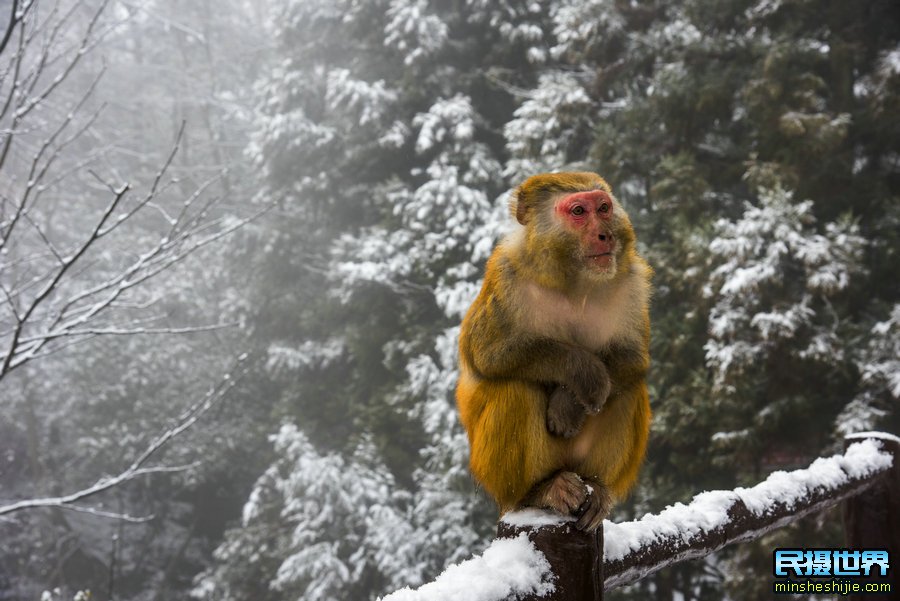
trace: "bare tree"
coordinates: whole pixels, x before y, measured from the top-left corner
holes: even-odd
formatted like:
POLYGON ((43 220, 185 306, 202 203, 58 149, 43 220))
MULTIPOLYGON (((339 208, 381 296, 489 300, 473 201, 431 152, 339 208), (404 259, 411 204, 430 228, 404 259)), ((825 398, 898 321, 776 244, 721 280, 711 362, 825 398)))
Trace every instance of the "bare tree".
MULTIPOLYGON (((34 0, 13 0, 8 26, 0 32, 0 384, 16 370, 73 345, 98 337, 155 334, 180 334, 224 327, 224 322, 173 325, 151 312, 156 300, 147 282, 261 215, 265 208, 239 218, 225 213, 211 190, 216 178, 209 179, 184 196, 177 177, 170 173, 186 128, 183 123, 154 176, 144 185, 133 185, 105 160, 109 148, 93 129, 104 108, 93 96, 104 70, 87 79, 74 77, 81 62, 118 24, 104 14, 110 0, 57 0, 47 7, 34 0)), ((173 438, 188 428, 234 384, 230 375, 146 448, 136 459, 116 476, 101 478, 93 485, 69 494, 11 502, 0 506, 0 516, 35 507, 62 507, 110 517, 129 517, 83 506, 77 502, 141 476, 185 467, 147 466, 148 460, 173 438)))
POLYGON ((225 398, 228 391, 232 389, 246 371, 244 364, 248 355, 240 355, 237 360, 235 367, 226 374, 219 383, 211 387, 203 397, 194 403, 175 420, 174 424, 156 436, 136 458, 117 475, 101 477, 92 485, 65 495, 22 500, 0 506, 0 517, 23 510, 44 507, 51 507, 82 512, 101 517, 115 518, 136 522, 146 521, 150 517, 135 517, 124 514, 110 512, 92 507, 80 505, 79 502, 144 475, 182 471, 194 466, 147 466, 148 462, 157 455, 170 442, 193 426, 200 417, 225 398))

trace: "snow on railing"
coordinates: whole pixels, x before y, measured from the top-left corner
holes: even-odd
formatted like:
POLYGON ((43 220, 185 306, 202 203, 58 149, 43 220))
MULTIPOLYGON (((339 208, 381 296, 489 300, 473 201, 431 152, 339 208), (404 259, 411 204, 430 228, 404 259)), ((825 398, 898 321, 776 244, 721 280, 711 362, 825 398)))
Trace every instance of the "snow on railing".
POLYGON ((676 503, 657 514, 648 514, 639 520, 617 524, 607 521, 599 532, 589 534, 575 530, 573 520, 531 509, 507 514, 500 522, 497 538, 483 555, 450 567, 434 581, 415 590, 405 589, 385 597, 382 601, 442 601, 446 599, 468 599, 473 601, 534 600, 601 601, 605 590, 629 584, 674 563, 705 556, 730 544, 752 540, 805 516, 844 502, 844 519, 848 545, 855 548, 887 548, 900 553, 900 533, 885 522, 891 514, 896 522, 900 509, 900 438, 887 433, 867 432, 847 437, 845 453, 815 460, 807 469, 775 472, 756 487, 698 493, 689 504, 676 503))
POLYGON ((878 481, 871 476, 883 474, 891 468, 893 457, 890 452, 882 451, 878 441, 867 439, 850 445, 843 455, 817 459, 807 468, 789 472, 777 471, 757 486, 726 491, 714 491, 698 494, 688 506, 678 503, 655 515, 648 515, 640 520, 618 524, 606 522, 604 526, 604 564, 605 588, 609 589, 631 583, 673 563, 705 556, 727 545, 754 539, 812 513, 828 508, 873 486, 878 481))
POLYGON ((515 537, 495 539, 483 554, 449 567, 434 581, 426 584, 415 590, 404 588, 385 597, 380 601, 454 601, 462 599, 469 601, 495 601, 532 595, 539 598, 553 592, 552 573, 548 561, 523 532, 515 537))

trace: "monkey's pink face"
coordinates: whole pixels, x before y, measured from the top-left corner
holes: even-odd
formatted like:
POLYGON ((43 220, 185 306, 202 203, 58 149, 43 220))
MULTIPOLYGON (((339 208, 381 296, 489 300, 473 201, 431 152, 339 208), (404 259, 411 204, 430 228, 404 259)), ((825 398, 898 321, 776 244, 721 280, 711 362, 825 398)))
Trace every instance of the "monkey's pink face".
POLYGON ((600 189, 569 194, 561 197, 556 201, 555 208, 556 216, 566 228, 578 237, 586 263, 602 272, 606 272, 615 267, 616 240, 613 234, 613 224, 612 220, 614 209, 613 201, 607 193, 600 189))

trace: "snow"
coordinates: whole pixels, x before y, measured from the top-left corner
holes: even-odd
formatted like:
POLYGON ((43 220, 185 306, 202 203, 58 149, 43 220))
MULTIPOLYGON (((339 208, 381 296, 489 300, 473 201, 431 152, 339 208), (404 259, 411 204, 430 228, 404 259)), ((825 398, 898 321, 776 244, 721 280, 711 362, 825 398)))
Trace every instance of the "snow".
POLYGON ((477 295, 481 286, 481 282, 458 281, 449 286, 439 287, 435 290, 435 300, 447 316, 454 317, 461 319, 465 314, 477 295))
POLYGON ((671 44, 673 43, 681 46, 689 46, 697 43, 703 38, 703 34, 688 20, 684 18, 677 18, 672 21, 664 24, 662 31, 662 38, 671 44))
MULTIPOLYGON (((420 545, 409 516, 410 495, 397 487, 370 438, 364 436, 350 458, 334 453, 323 454, 317 451, 303 432, 293 424, 284 424, 271 439, 275 444, 276 461, 258 479, 243 512, 242 528, 220 545, 215 554, 222 559, 232 556, 237 560, 251 564, 272 560, 278 568, 269 586, 289 598, 343 598, 342 592, 360 580, 362 573, 377 572, 385 576, 387 586, 394 588, 423 581, 420 545), (279 532, 276 538, 269 529, 272 524, 279 532), (273 555, 275 538, 280 549, 273 555)), ((214 573, 206 573, 197 583, 196 596, 219 589, 214 573)))
POLYGON ((383 147, 396 149, 402 147, 410 133, 410 129, 403 121, 397 120, 392 124, 378 140, 378 144, 383 147))
POLYGON ((880 64, 880 70, 886 75, 893 75, 900 74, 900 45, 898 47, 884 54, 881 59, 880 64))
POLYGON ((869 431, 870 432, 856 432, 845 437, 848 439, 869 439, 874 438, 883 440, 887 440, 900 443, 900 437, 889 433, 869 431))
POLYGON ((748 428, 735 431, 722 431, 714 433, 711 437, 711 441, 718 442, 727 443, 746 439, 753 432, 748 428))
POLYGON ((542 75, 536 88, 532 90, 528 99, 514 111, 514 118, 504 126, 506 145, 511 157, 503 173, 514 180, 521 180, 534 173, 555 170, 566 163, 567 142, 579 128, 587 126, 584 120, 591 99, 577 77, 570 73, 553 71, 542 75))
POLYGON ((523 528, 538 528, 546 526, 557 526, 572 521, 576 521, 573 517, 549 512, 534 508, 529 508, 510 512, 503 515, 501 522, 514 527, 523 528))
POLYGON ((381 601, 438 601, 464 599, 468 601, 498 601, 525 595, 546 595, 554 590, 549 563, 523 533, 514 538, 494 540, 482 555, 449 567, 434 581, 414 590, 405 588, 384 597, 381 601))
POLYGON ((557 3, 551 3, 551 11, 557 45, 550 50, 554 57, 560 58, 568 54, 576 55, 580 51, 602 41, 608 37, 623 30, 625 22, 610 0, 565 0, 557 3))
POLYGON ((883 418, 888 415, 887 411, 875 406, 873 396, 870 391, 864 391, 847 404, 835 420, 835 429, 838 434, 848 438, 858 432, 866 432, 875 425, 883 418))
POLYGON ((755 6, 748 10, 748 16, 752 18, 753 17, 761 18, 769 16, 775 13, 781 8, 782 4, 781 0, 762 0, 755 5, 755 6))
POLYGON ((242 518, 241 523, 244 527, 254 519, 260 515, 261 507, 261 498, 262 494, 261 489, 257 487, 252 490, 250 495, 242 510, 242 518))
MULTIPOLYGON (((689 505, 676 503, 658 514, 647 514, 640 520, 618 524, 606 521, 604 525, 604 555, 606 561, 619 561, 645 546, 671 540, 676 543, 689 544, 693 539, 728 523, 728 510, 738 500, 743 501, 752 514, 762 517, 776 503, 790 508, 817 489, 833 489, 853 478, 861 478, 890 467, 893 457, 890 453, 883 452, 874 440, 863 440, 851 445, 843 455, 817 459, 809 468, 790 472, 779 471, 772 474, 763 482, 751 488, 738 488, 732 491, 710 491, 697 494, 689 505)), ((896 439, 893 435, 873 433, 872 437, 896 439)))
POLYGON ((451 98, 439 100, 432 105, 428 112, 417 114, 413 122, 420 130, 416 143, 416 152, 423 153, 449 137, 456 141, 467 142, 473 137, 475 126, 474 122, 475 114, 470 98, 461 94, 457 94, 451 98))
POLYGON ((343 339, 334 337, 323 341, 317 341, 311 340, 305 341, 298 346, 293 346, 286 343, 278 342, 272 343, 267 350, 266 368, 272 372, 293 371, 303 368, 324 368, 331 364, 345 353, 345 344, 343 339))
POLYGON ((781 341, 791 341, 794 356, 804 360, 817 359, 828 363, 839 357, 844 345, 832 333, 834 321, 828 311, 815 308, 830 305, 830 298, 849 286, 851 275, 859 270, 865 242, 854 223, 844 220, 823 224, 824 235, 815 221, 813 201, 795 202, 791 192, 780 188, 759 190, 759 206, 747 205, 742 217, 736 221, 720 220, 716 223, 717 234, 708 247, 718 263, 705 287, 706 295, 715 297, 715 304, 709 314, 710 336, 705 346, 707 365, 714 370, 716 387, 721 388, 732 378, 754 363, 759 364, 781 341), (782 282, 788 264, 800 275, 801 290, 789 291, 782 282))
POLYGON ((396 49, 404 53, 404 63, 409 66, 439 50, 445 43, 448 38, 449 30, 448 26, 436 15, 428 13, 428 2, 424 0, 392 0, 388 9, 387 14, 389 21, 385 27, 385 45, 396 49))
POLYGON ((860 382, 862 390, 846 405, 836 420, 836 429, 839 434, 846 435, 856 432, 873 430, 878 427, 882 419, 888 415, 891 407, 900 397, 900 304, 895 304, 886 320, 877 322, 872 326, 866 346, 856 354, 855 360, 861 375, 860 382))
POLYGON ((676 538, 686 543, 693 538, 722 525, 727 522, 727 509, 737 499, 732 491, 709 491, 697 495, 689 506, 680 503, 670 506, 658 515, 647 514, 640 520, 618 524, 604 521, 604 561, 613 561, 620 560, 644 546, 652 544, 664 539, 676 538))
POLYGON ((365 125, 379 120, 391 102, 396 101, 397 93, 387 89, 386 83, 382 80, 371 83, 354 78, 348 69, 332 69, 327 76, 326 102, 333 110, 341 107, 346 109, 348 113, 357 117, 360 125, 365 125))
MULTIPOLYGON (((791 472, 777 471, 757 486, 725 491, 707 491, 696 495, 690 504, 676 503, 658 514, 645 516, 640 520, 618 524, 606 521, 604 525, 604 561, 619 561, 647 546, 669 541, 676 545, 689 544, 698 537, 729 524, 729 509, 740 500, 754 516, 763 517, 776 505, 792 508, 815 491, 833 490, 853 479, 859 479, 890 468, 894 456, 883 451, 875 438, 900 442, 900 438, 891 434, 871 432, 854 435, 853 439, 866 438, 852 444, 843 455, 817 459, 808 468, 791 472)), ((495 540, 483 555, 450 567, 433 582, 414 590, 406 588, 385 597, 383 601, 434 601, 461 598, 477 601, 504 599, 523 594, 545 594, 553 589, 548 564, 523 532, 515 538, 495 540)), ((526 509, 505 514, 502 519, 503 524, 523 528, 535 528, 560 525, 571 519, 534 509, 526 509)))

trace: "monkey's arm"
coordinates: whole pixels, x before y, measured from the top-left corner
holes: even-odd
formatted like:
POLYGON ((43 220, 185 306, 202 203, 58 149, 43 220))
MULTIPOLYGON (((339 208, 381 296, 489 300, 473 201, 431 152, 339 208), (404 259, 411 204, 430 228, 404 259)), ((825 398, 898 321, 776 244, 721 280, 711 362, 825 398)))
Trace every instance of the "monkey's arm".
POLYGON ((635 386, 645 382, 647 373, 649 369, 649 317, 645 316, 642 326, 642 334, 638 340, 623 340, 614 342, 605 352, 601 353, 602 360, 607 367, 611 383, 611 397, 630 391, 635 386))
POLYGON ((566 386, 588 412, 598 412, 609 395, 610 380, 605 366, 600 358, 584 349, 548 338, 517 333, 497 311, 490 315, 476 310, 463 325, 463 338, 466 342, 461 347, 463 357, 480 377, 491 379, 516 379, 542 384, 550 383, 566 386))
MULTIPOLYGON (((645 381, 649 365, 649 318, 645 314, 642 325, 642 334, 638 339, 622 340, 612 343, 610 347, 600 354, 601 359, 607 370, 611 388, 609 396, 613 398, 626 393, 645 381)), ((549 396, 546 419, 548 431, 552 434, 568 438, 575 436, 580 430, 585 418, 584 408, 572 398, 572 392, 561 386, 553 390, 549 396)))

